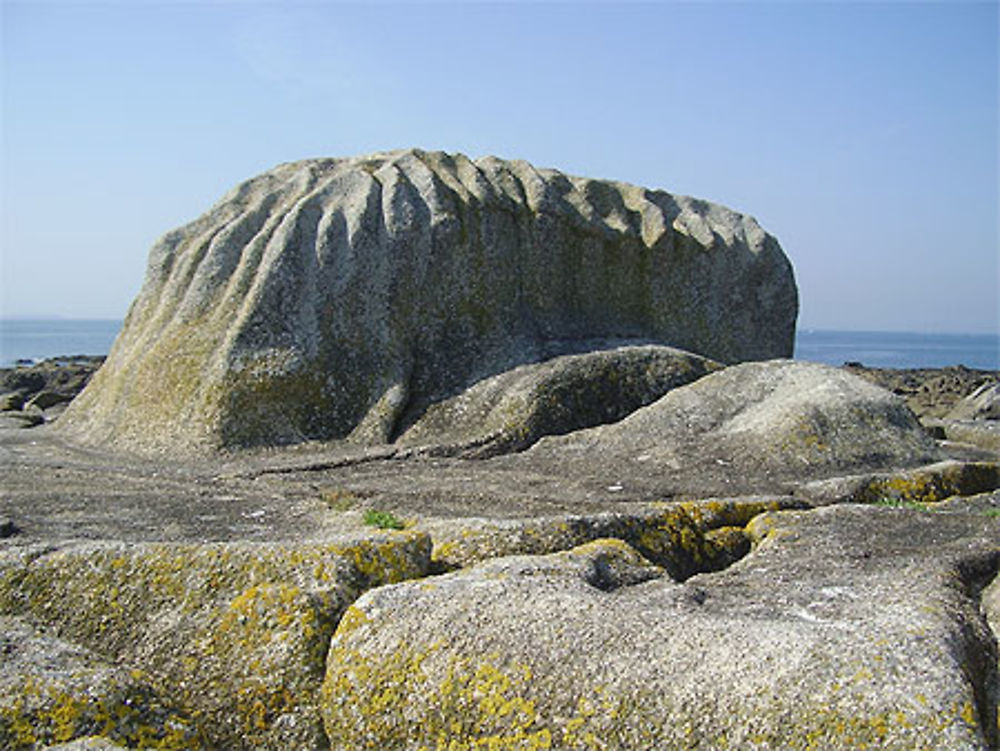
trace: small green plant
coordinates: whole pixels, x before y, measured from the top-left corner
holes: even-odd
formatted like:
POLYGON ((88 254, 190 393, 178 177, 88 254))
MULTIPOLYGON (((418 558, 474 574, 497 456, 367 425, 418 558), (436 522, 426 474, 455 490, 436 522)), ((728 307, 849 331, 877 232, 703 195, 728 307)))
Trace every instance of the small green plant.
POLYGON ((1000 508, 990 508, 983 512, 985 516, 992 518, 1000 518, 1000 508))
POLYGON ((387 512, 371 509, 364 513, 364 523, 368 526, 375 527, 381 529, 391 529, 400 530, 405 527, 404 522, 399 519, 390 512, 387 512))

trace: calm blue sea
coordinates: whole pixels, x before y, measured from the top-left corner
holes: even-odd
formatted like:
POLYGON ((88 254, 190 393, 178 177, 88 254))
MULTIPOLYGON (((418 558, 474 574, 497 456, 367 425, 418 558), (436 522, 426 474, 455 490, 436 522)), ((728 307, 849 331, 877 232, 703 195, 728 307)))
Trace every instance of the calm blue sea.
MULTIPOLYGON (((859 362, 867 366, 904 368, 937 367, 960 364, 970 368, 993 370, 1000 369, 1000 343, 995 335, 935 334, 807 330, 798 331, 795 358, 837 365, 850 361, 859 362)), ((9 367, 19 360, 37 360, 58 356, 107 354, 121 325, 120 320, 60 320, 0 319, 0 367, 9 367)))
POLYGON ((870 367, 909 368, 927 368, 960 365, 975 369, 1000 370, 1000 339, 994 334, 939 334, 813 330, 799 330, 796 337, 795 359, 839 365, 849 362, 858 362, 870 367))
POLYGON ((37 361, 55 356, 89 355, 106 355, 122 325, 122 320, 86 320, 0 319, 0 367, 10 367, 19 360, 37 361))

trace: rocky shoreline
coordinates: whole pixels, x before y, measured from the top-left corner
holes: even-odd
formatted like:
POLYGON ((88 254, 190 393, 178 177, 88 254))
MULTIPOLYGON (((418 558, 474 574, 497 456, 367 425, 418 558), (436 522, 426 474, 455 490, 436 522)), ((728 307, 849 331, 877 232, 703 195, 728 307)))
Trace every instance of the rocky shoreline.
MULTIPOLYGON (((539 458, 464 459, 402 451, 308 446, 177 462, 83 448, 54 434, 59 409, 39 410, 48 416, 34 428, 0 430, 3 537, 0 541, 0 607, 7 661, 0 683, 14 702, 0 705, 0 736, 13 748, 42 748, 74 737, 105 736, 65 748, 361 748, 372 735, 386 748, 416 748, 444 730, 399 724, 398 707, 448 707, 466 737, 497 737, 513 748, 640 748, 647 736, 674 742, 697 732, 703 748, 717 748, 723 737, 745 748, 805 748, 803 737, 825 738, 825 747, 920 748, 927 737, 936 748, 995 748, 996 658, 1000 556, 1000 464, 987 447, 938 439, 952 460, 915 469, 732 485, 729 495, 646 493, 641 480, 609 475, 597 485, 559 475, 539 458), (748 702, 760 670, 792 655, 821 652, 833 668, 801 667, 794 694, 805 691, 838 711, 814 710, 808 727, 789 732, 780 718, 792 696, 772 686, 772 699, 712 727, 699 727, 694 711, 706 699, 699 685, 672 677, 667 684, 642 668, 649 651, 626 654, 591 635, 611 628, 626 643, 656 628, 717 643, 690 677, 732 687, 709 701, 748 702), (899 618, 913 618, 931 644, 961 643, 969 679, 944 675, 941 663, 914 664, 888 684, 879 666, 903 650, 879 651, 899 618), (891 603, 936 601, 952 597, 940 623, 897 612, 891 603), (601 613, 605 607, 660 613, 662 626, 601 613), (828 694, 847 670, 860 671, 862 694, 828 694), (378 531, 364 521, 374 509, 399 522, 403 531, 378 531), (831 567, 830 545, 867 564, 861 569, 831 567), (952 570, 973 600, 930 584, 952 570), (748 662, 742 632, 770 623, 748 662), (647 602, 641 582, 657 582, 672 604, 647 602), (584 645, 565 654, 560 633, 568 627, 584 645), (835 624, 790 637, 790 623, 835 624), (108 723, 112 707, 130 707, 127 723, 108 723), (895 592, 900 580, 927 580, 925 589, 895 592), (533 601, 532 614, 490 604, 533 601), (435 646, 442 637, 453 643, 446 661, 435 646), (912 691, 924 692, 926 705, 910 707, 912 691), (876 610, 849 609, 843 594, 876 610), (453 624, 488 622, 486 633, 453 624), (929 728, 947 725, 954 743, 929 728), (912 555, 923 560, 920 574, 910 568, 912 555), (531 640, 512 637, 531 624, 531 640), (507 580, 493 595, 482 588, 507 580), (403 589, 381 585, 410 580, 403 589), (185 665, 197 659, 197 677, 185 665), (919 671, 938 676, 930 685, 919 671)), ((845 367, 914 400, 932 427, 999 374, 958 368, 894 372, 845 367)), ((3 384, 39 386, 23 397, 81 386, 93 361, 4 372, 3 384)), ((664 635, 673 646, 659 658, 674 671, 698 645, 664 635)))
POLYGON ((161 237, 150 253, 146 278, 107 360, 75 399, 54 368, 12 373, 0 441, 0 748, 132 748, 339 751, 747 749, 996 751, 1000 738, 1000 455, 997 375, 970 371, 895 372, 790 361, 798 309, 793 267, 778 242, 751 217, 709 202, 618 182, 578 177, 516 161, 411 149, 280 165, 235 187, 201 217, 161 237))

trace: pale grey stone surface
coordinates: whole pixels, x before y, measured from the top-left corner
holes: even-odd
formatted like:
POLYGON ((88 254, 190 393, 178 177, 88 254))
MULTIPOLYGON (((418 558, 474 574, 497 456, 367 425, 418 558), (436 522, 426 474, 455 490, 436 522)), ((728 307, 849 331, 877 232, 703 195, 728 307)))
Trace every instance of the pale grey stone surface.
POLYGON ((642 487, 656 482, 661 488, 700 495, 729 493, 733 487, 760 492, 780 492, 781 484, 853 473, 865 469, 891 469, 916 466, 944 458, 942 453, 900 398, 838 368, 812 363, 778 360, 732 366, 677 389, 616 423, 557 437, 545 437, 523 454, 505 459, 509 465, 518 462, 530 466, 561 466, 568 476, 618 477, 625 486, 642 487))
POLYGON ((955 420, 987 420, 996 421, 1000 420, 1000 383, 994 382, 982 385, 973 392, 957 403, 945 419, 955 420))

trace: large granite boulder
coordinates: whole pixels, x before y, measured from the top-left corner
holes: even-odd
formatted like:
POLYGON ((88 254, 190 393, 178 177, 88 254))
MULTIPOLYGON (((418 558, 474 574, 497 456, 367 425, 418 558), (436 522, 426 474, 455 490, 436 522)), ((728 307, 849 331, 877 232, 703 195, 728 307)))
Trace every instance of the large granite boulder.
POLYGON ((151 251, 146 279, 106 363, 60 422, 85 439, 144 450, 265 445, 350 437, 366 442, 386 442, 430 404, 455 395, 476 381, 554 355, 590 351, 595 339, 671 345, 726 363, 791 355, 798 298, 791 267, 776 240, 749 217, 703 201, 619 183, 573 177, 520 162, 409 150, 348 159, 319 159, 281 165, 236 187, 201 218, 164 236, 151 251))
POLYGON ((567 553, 500 558, 451 574, 370 591, 348 609, 331 642, 322 711, 332 749, 513 748, 862 749, 985 751, 997 743, 997 648, 988 621, 996 618, 996 583, 979 596, 1000 569, 999 520, 976 511, 940 513, 858 506, 835 506, 813 511, 785 511, 758 516, 748 527, 756 549, 729 568, 676 582, 620 540, 594 541, 567 553))

